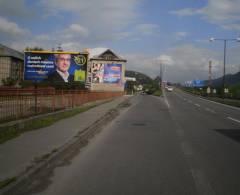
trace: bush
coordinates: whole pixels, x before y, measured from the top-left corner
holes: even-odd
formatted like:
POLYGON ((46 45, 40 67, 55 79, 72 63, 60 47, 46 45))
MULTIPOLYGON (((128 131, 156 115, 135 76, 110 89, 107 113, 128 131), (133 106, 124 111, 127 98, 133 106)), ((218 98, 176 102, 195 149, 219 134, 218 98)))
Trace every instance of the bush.
POLYGON ((18 80, 16 79, 10 78, 12 77, 8 77, 4 79, 2 79, 2 82, 5 87, 6 86, 15 86, 18 80))

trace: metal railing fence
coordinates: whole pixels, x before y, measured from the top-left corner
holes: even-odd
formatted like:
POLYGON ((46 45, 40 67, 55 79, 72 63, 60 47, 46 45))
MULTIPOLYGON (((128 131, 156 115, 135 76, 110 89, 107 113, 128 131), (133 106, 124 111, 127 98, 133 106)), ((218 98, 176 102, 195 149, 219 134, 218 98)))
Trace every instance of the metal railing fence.
POLYGON ((111 98, 123 95, 123 92, 94 92, 82 90, 56 90, 53 88, 41 89, 0 89, 0 122, 4 122, 41 114, 46 113, 52 112, 65 109, 77 107, 89 102, 111 98))

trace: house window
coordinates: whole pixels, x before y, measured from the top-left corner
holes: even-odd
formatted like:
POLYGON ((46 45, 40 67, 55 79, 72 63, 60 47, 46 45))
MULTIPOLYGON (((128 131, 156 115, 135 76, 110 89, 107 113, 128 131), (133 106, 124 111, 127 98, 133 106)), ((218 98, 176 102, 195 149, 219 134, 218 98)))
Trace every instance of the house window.
POLYGON ((18 69, 17 64, 15 60, 12 60, 11 66, 10 77, 14 79, 18 79, 18 69))
POLYGON ((11 62, 10 57, 0 57, 0 81, 1 83, 2 79, 4 79, 10 76, 10 68, 11 62))
POLYGON ((107 60, 113 60, 113 56, 110 54, 106 54, 105 56, 104 54, 104 59, 107 60))

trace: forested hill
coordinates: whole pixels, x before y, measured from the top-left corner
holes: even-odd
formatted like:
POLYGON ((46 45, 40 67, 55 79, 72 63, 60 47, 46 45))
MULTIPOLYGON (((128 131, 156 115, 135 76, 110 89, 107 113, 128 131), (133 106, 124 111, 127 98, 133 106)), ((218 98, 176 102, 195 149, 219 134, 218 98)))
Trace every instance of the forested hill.
MULTIPOLYGON (((225 81, 226 85, 231 85, 229 86, 234 85, 240 83, 240 72, 239 72, 235 74, 229 74, 225 76, 225 81)), ((217 87, 222 85, 223 77, 222 77, 212 80, 212 85, 216 87, 217 87)))
POLYGON ((125 76, 128 77, 132 77, 136 78, 136 80, 137 84, 141 84, 142 85, 147 84, 151 84, 153 81, 153 79, 146 75, 142 73, 134 71, 126 70, 125 72, 125 76))

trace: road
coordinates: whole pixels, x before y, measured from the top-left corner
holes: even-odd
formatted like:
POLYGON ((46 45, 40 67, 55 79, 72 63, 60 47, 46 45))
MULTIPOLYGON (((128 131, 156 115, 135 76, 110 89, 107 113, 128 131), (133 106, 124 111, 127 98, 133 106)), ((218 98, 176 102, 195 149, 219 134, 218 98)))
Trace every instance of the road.
POLYGON ((164 97, 157 97, 145 95, 140 95, 135 97, 134 104, 124 113, 117 118, 100 133, 93 138, 90 142, 68 165, 56 168, 50 182, 35 190, 31 190, 31 194, 56 194, 87 195, 91 194, 104 195, 152 195, 150 194, 169 195, 235 195, 240 194, 240 147, 239 143, 240 139, 240 110, 210 102, 201 99, 182 92, 176 89, 174 92, 166 92, 164 97))

